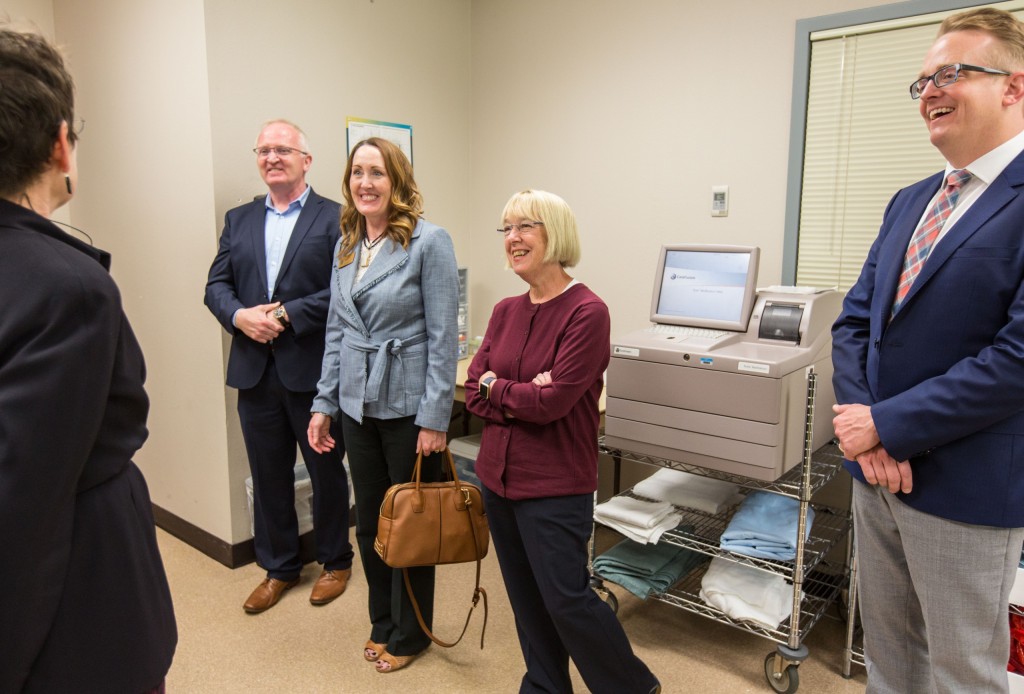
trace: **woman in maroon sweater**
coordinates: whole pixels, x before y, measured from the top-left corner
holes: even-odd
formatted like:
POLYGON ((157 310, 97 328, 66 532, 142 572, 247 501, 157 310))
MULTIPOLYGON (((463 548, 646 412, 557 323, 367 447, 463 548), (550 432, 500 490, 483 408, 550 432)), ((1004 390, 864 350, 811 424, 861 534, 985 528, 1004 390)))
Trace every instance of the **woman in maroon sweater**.
POLYGON ((597 485, 598 402, 609 357, 610 321, 605 302, 564 270, 579 262, 580 248, 575 216, 560 197, 543 191, 529 190, 514 195, 504 207, 502 229, 508 266, 529 285, 528 293, 500 301, 494 310, 484 340, 468 371, 466 407, 486 422, 475 470, 481 481, 493 542, 513 610, 527 670, 522 680, 520 692, 571 692, 570 656, 591 692, 658 692, 658 680, 634 653, 616 615, 589 587, 587 544, 592 531, 593 495, 597 485))

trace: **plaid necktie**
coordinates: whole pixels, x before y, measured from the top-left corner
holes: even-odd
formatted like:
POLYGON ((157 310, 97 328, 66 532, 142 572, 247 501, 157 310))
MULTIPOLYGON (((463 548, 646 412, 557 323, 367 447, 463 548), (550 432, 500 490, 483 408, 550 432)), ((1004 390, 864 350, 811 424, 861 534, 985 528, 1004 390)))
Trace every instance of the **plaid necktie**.
POLYGON ((895 315, 928 257, 932 247, 958 200, 961 188, 972 176, 970 172, 963 170, 953 170, 946 179, 946 187, 913 236, 908 247, 892 309, 891 315, 895 315))

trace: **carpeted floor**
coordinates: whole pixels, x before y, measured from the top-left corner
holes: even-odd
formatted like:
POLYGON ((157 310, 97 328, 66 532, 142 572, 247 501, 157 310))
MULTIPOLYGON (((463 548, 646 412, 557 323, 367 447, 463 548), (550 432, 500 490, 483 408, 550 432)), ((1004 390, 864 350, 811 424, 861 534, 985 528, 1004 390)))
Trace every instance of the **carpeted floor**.
MULTIPOLYGON (((523 666, 512 615, 493 553, 484 561, 482 583, 490 596, 485 648, 478 647, 483 614, 478 607, 463 642, 451 650, 432 646, 420 659, 401 671, 382 675, 362 659, 362 648, 370 631, 366 612, 367 592, 357 560, 348 592, 329 606, 313 607, 307 595, 321 567, 307 564, 300 585, 288 592, 279 604, 262 615, 246 615, 240 605, 264 575, 255 564, 230 570, 162 531, 157 531, 173 594, 179 630, 179 646, 166 684, 169 694, 289 693, 414 691, 421 693, 517 693, 523 666)), ((662 603, 641 601, 613 585, 620 604, 618 613, 635 649, 661 680, 664 692, 771 692, 764 675, 764 658, 775 649, 771 641, 662 603)), ((852 680, 842 678, 844 623, 828 617, 815 626, 805 642, 811 656, 798 669, 799 690, 808 694, 863 693, 865 681, 864 669, 855 666, 852 680)), ((439 568, 436 633, 445 640, 457 635, 468 609, 473 585, 472 564, 439 568)), ((573 669, 575 691, 589 691, 573 669)))

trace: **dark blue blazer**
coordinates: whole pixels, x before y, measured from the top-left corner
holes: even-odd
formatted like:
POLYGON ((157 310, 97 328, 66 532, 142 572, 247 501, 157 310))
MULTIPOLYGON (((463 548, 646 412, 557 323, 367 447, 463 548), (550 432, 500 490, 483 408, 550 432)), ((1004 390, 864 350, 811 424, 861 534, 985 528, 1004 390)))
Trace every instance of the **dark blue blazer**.
MULTIPOLYGON (((940 173, 898 192, 889 204, 858 281, 848 292, 842 313, 833 328, 834 385, 838 402, 869 404, 883 447, 898 460, 912 461, 913 492, 899 496, 912 507, 940 517, 975 524, 1008 527, 1024 527, 1024 211, 1024 153, 1016 158, 937 244, 891 324, 889 316, 905 252, 912 233, 944 176, 940 173)), ((858 464, 847 462, 848 469, 863 481, 858 464)))
POLYGON ((146 439, 149 402, 144 387, 145 367, 142 352, 124 313, 118 289, 108 273, 109 256, 69 236, 32 211, 0 199, 0 295, 10 298, 0 319, 0 562, 0 687, 1 693, 70 692, 143 692, 158 687, 170 667, 177 640, 172 601, 158 547, 149 495, 142 475, 131 459, 146 439))
MULTIPOLYGON (((324 348, 326 319, 330 300, 330 283, 333 252, 340 233, 340 204, 311 191, 299 216, 286 249, 273 293, 273 301, 282 301, 292 325, 276 338, 273 345, 276 369, 284 387, 296 392, 314 391, 320 376, 324 348)), ((265 372, 271 346, 254 341, 232 325, 232 316, 239 309, 268 303, 265 242, 265 197, 227 211, 218 251, 210 270, 205 293, 205 304, 233 337, 227 370, 227 385, 239 389, 253 388, 265 372)))

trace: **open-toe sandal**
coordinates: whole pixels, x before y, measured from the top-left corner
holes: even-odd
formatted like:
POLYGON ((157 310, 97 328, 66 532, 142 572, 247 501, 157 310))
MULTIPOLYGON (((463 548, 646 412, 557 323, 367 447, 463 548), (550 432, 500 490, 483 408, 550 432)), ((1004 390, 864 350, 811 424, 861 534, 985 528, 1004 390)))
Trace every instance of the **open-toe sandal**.
POLYGON ((377 672, 382 673, 389 673, 403 668, 409 664, 420 655, 418 654, 403 656, 395 656, 384 651, 376 663, 377 672), (382 667, 382 664, 386 664, 386 667, 382 667))
POLYGON ((364 648, 363 656, 366 661, 371 662, 376 662, 382 655, 386 653, 386 644, 381 644, 375 643, 371 640, 368 640, 364 648), (373 655, 371 657, 371 651, 373 655))

